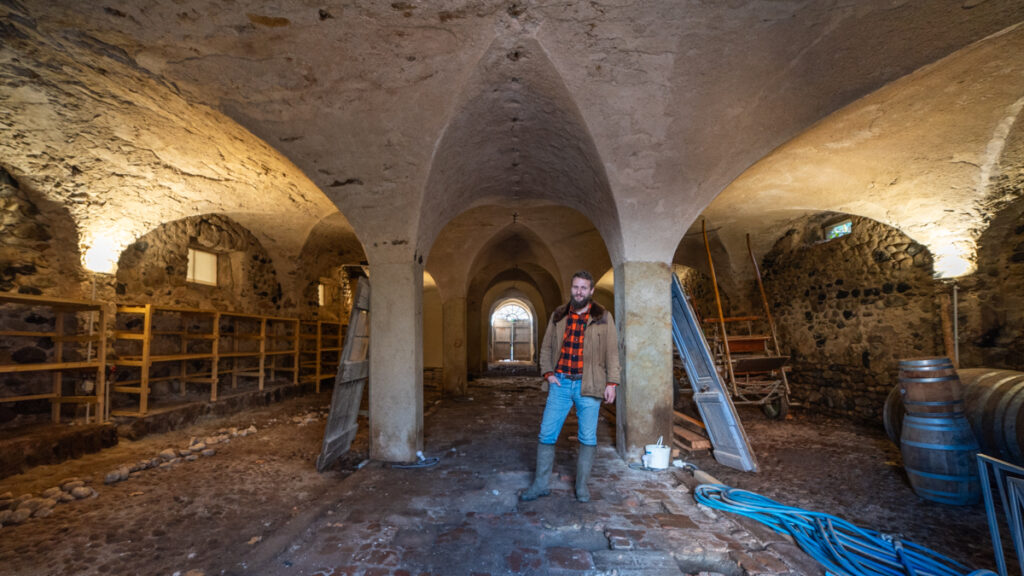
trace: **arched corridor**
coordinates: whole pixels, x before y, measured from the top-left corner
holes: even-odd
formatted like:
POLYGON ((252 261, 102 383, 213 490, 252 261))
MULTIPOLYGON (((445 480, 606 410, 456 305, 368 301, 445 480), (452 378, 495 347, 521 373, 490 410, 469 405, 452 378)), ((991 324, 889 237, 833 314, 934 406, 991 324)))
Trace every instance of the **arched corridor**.
MULTIPOLYGON (((363 277, 372 281, 364 404, 365 456, 374 463, 414 462, 430 443, 428 414, 473 403, 475 385, 503 364, 539 373, 539 350, 553 316, 569 301, 573 272, 586 269, 596 279, 593 301, 614 316, 620 374, 602 443, 626 464, 658 438, 673 439, 683 390, 672 334, 671 279, 680 279, 701 318, 758 316, 762 298, 769 304, 795 416, 878 427, 902 359, 946 355, 959 367, 1024 371, 1024 128, 1024 5, 1019 0, 911 1, 552 3, 530 1, 261 3, 253 0, 102 4, 62 0, 0 3, 0 391, 0 435, 23 444, 34 430, 82 439, 90 450, 217 414, 299 393, 323 394, 341 371, 354 289, 363 277)), ((78 449, 10 449, 0 479, 82 452, 78 449)), ((507 423, 532 438, 536 421, 507 423)), ((503 401, 493 400, 510 418, 527 417, 503 401)), ((724 353, 717 369, 728 375, 734 363, 724 353)))

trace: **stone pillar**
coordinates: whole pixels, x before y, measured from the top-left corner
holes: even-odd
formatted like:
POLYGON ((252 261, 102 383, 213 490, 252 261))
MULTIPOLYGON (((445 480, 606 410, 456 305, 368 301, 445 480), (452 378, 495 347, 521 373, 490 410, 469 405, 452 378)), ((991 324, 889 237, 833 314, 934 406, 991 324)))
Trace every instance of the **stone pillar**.
POLYGON ((423 371, 422 316, 423 266, 413 263, 371 263, 369 413, 370 435, 370 457, 377 460, 409 462, 416 459, 416 452, 423 447, 423 371))
POLYGON ((446 299, 443 304, 443 349, 444 353, 443 390, 446 395, 464 396, 467 392, 467 301, 465 297, 446 299))
POLYGON ((644 445, 656 442, 659 437, 663 437, 664 443, 671 446, 673 414, 670 266, 662 262, 626 262, 615 266, 616 320, 621 343, 622 363, 622 378, 616 402, 617 450, 623 459, 640 458, 644 445))

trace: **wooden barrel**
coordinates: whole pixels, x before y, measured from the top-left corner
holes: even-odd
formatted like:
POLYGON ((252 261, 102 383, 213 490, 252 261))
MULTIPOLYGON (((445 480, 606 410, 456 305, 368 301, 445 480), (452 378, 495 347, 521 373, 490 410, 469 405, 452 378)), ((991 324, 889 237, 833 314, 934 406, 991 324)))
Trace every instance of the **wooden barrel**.
POLYGON ((976 459, 978 444, 965 416, 957 415, 942 417, 907 414, 904 419, 900 445, 905 469, 915 493, 926 499, 946 504, 967 505, 980 501, 981 490, 976 459))
POLYGON ((950 360, 944 357, 908 359, 899 361, 899 382, 902 392, 902 400, 907 414, 928 417, 946 417, 951 414, 964 414, 963 391, 959 377, 950 360))
POLYGON ((965 390, 965 406, 967 418, 983 452, 1018 465, 1024 465, 1024 372, 989 369, 966 369, 959 371, 965 390))
POLYGON ((883 412, 883 422, 887 435, 894 444, 899 447, 905 413, 904 405, 902 399, 901 388, 898 384, 893 387, 888 396, 884 405, 883 412))

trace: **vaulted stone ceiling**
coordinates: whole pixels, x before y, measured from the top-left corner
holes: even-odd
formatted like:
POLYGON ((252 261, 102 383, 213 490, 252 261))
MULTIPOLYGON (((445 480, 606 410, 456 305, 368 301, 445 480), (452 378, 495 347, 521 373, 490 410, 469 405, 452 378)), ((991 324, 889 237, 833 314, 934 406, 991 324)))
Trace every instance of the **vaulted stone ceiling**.
MULTIPOLYGON (((0 164, 41 195, 70 204, 88 246, 102 229, 126 230, 127 242, 159 222, 205 212, 225 212, 247 226, 285 262, 295 259, 317 222, 341 211, 343 219, 318 229, 357 235, 370 262, 427 259, 446 233, 463 239, 472 253, 504 227, 515 208, 567 206, 584 217, 604 239, 594 258, 670 262, 687 229, 708 204, 751 166, 794 137, 808 133, 758 166, 708 211, 713 221, 765 238, 797 210, 848 210, 914 229, 923 223, 892 211, 921 189, 911 178, 858 201, 871 169, 836 195, 813 176, 823 157, 837 167, 848 162, 909 162, 907 170, 959 170, 957 115, 932 104, 976 98, 962 113, 983 112, 968 141, 991 141, 990 123, 1016 118, 1006 107, 1019 97, 1020 32, 1015 30, 953 59, 948 72, 909 74, 1024 19, 1024 4, 1017 0, 945 2, 853 1, 524 2, 286 2, 184 0, 175 2, 5 2, 1 6, 0 164), (878 101, 889 103, 882 136, 860 140, 852 133, 836 145, 835 132, 877 126, 878 101), (935 161, 925 166, 885 149, 909 150, 908 138, 935 161), (470 209, 499 206, 478 215, 493 225, 456 217, 470 209), (998 103, 982 101, 998 75, 1003 74, 998 103), (842 112, 832 125, 825 118, 894 81, 893 85, 842 112), (826 156, 794 153, 811 147, 828 149, 826 156), (783 187, 779 174, 803 174, 783 187), (782 192, 761 196, 764 181, 782 192)), ((983 154, 969 153, 967 161, 985 163, 983 154)), ((972 177, 953 176, 958 187, 972 177)))

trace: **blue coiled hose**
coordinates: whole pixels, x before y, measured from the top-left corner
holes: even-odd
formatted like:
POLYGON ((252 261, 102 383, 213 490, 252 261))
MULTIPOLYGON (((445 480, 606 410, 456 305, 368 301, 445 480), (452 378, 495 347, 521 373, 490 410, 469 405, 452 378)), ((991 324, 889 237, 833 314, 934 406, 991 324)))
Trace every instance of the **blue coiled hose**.
POLYGON ((921 546, 884 534, 864 529, 831 515, 785 506, 759 494, 718 484, 702 484, 695 489, 696 502, 712 508, 742 515, 767 525, 778 533, 790 535, 804 551, 825 567, 828 574, 840 576, 934 576, 997 576, 989 570, 971 570, 962 564, 921 546))

